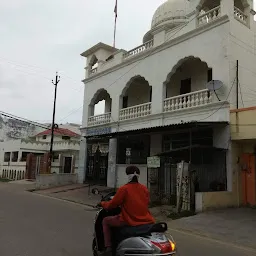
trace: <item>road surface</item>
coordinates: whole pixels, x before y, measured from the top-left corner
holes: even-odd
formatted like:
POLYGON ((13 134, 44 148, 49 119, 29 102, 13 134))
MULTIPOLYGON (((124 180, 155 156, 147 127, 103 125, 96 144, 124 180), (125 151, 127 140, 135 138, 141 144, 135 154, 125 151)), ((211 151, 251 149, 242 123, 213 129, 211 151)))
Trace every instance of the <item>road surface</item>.
MULTIPOLYGON (((91 250, 91 246, 93 227, 93 220, 95 212, 90 209, 83 206, 71 203, 38 195, 30 192, 26 192, 21 189, 19 185, 15 185, 0 183, 0 256, 92 256, 91 250)), ((178 256, 251 256, 256 255, 255 252, 236 246, 224 244, 204 238, 197 237, 189 234, 170 230, 178 245, 178 256)))

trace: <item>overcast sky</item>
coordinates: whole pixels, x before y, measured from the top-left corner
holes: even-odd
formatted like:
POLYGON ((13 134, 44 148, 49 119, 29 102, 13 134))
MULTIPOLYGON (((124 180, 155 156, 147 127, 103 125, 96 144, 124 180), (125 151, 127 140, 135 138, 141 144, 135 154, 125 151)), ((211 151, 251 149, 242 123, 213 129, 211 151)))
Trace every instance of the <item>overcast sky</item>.
MULTIPOLYGON (((82 123, 83 85, 81 81, 84 77, 85 60, 79 54, 100 41, 112 45, 115 0, 0 0, 0 6, 0 83, 0 110, 29 119, 43 122, 50 121, 52 117, 52 111, 54 87, 51 81, 55 76, 55 70, 60 71, 61 79, 58 89, 57 108, 56 117, 58 122, 73 122, 82 123)), ((117 48, 130 49, 141 44, 143 35, 150 27, 151 19, 155 9, 166 0, 128 0, 119 0, 118 9, 117 48)))
MULTIPOLYGON (((101 41, 111 45, 113 41, 113 29, 115 0, 0 0, 0 78, 0 110, 32 120, 47 122, 51 121, 54 87, 51 81, 55 76, 55 70, 60 71, 61 79, 58 89, 56 120, 59 123, 71 122, 82 123, 83 85, 81 81, 84 77, 85 60, 79 55, 85 50, 101 41)), ((117 48, 121 48, 129 50, 142 43, 142 36, 149 30, 153 14, 156 8, 166 0, 118 0, 117 48)))

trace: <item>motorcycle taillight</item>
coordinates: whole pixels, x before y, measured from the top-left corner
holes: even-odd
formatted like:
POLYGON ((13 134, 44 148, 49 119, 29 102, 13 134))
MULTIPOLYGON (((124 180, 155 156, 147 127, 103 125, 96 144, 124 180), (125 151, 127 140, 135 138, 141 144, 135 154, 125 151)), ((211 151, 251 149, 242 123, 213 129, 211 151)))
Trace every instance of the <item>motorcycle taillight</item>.
POLYGON ((175 250, 175 244, 171 241, 161 242, 151 241, 151 243, 161 250, 162 253, 167 253, 176 251, 175 250))

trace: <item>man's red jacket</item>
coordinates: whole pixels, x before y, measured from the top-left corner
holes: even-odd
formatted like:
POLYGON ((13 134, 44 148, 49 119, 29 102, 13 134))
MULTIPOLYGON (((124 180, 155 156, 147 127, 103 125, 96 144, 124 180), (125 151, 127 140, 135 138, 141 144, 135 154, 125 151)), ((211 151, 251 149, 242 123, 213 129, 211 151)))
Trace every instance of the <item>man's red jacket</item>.
POLYGON ((129 183, 119 188, 116 194, 112 200, 108 202, 102 202, 101 204, 104 209, 111 209, 120 206, 121 208, 120 220, 125 222, 128 226, 135 226, 154 223, 155 221, 148 208, 149 202, 149 192, 147 188, 143 185, 139 183, 129 183))

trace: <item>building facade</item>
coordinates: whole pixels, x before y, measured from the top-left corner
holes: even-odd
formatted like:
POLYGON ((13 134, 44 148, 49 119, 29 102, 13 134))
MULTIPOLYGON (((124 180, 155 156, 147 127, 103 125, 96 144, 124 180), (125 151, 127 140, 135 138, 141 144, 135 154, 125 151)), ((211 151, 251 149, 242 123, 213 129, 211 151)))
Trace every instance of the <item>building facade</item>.
MULTIPOLYGON (((35 179, 36 174, 48 173, 48 156, 50 148, 51 134, 51 130, 49 129, 41 132, 32 137, 25 139, 10 140, 0 143, 1 151, 1 160, 0 164, 1 166, 0 173, 1 177, 7 178, 12 180, 31 179, 35 179)), ((72 173, 77 172, 80 143, 80 136, 78 127, 77 129, 77 133, 65 128, 56 128, 54 131, 53 154, 53 159, 51 165, 51 173, 72 173)))
MULTIPOLYGON (((255 49, 255 35, 256 29, 252 1, 242 0, 190 0, 168 0, 157 9, 152 19, 151 28, 143 37, 143 44, 129 51, 114 48, 103 43, 99 43, 81 54, 86 60, 86 65, 82 134, 84 138, 81 143, 80 153, 79 182, 89 181, 115 187, 126 183, 124 172, 127 165, 136 164, 141 168, 141 182, 149 186, 149 171, 147 167, 147 157, 158 155, 163 158, 167 156, 173 159, 171 164, 176 164, 181 160, 188 161, 196 170, 201 188, 197 195, 198 208, 202 210, 203 205, 209 204, 209 208, 219 205, 210 204, 222 198, 222 203, 234 204, 236 196, 232 155, 230 139, 230 109, 236 108, 242 102, 237 96, 237 83, 238 73, 241 92, 253 89, 256 70, 255 49), (100 115, 95 115, 95 105, 105 99, 105 112, 100 115), (210 89, 208 82, 218 80, 220 85, 216 90, 210 89), (204 158, 197 157, 198 148, 206 148, 204 158), (222 194, 214 193, 221 190, 222 194)), ((243 101, 248 107, 250 103, 244 95, 243 101)), ((172 190, 165 184, 167 190, 172 190)))

